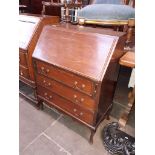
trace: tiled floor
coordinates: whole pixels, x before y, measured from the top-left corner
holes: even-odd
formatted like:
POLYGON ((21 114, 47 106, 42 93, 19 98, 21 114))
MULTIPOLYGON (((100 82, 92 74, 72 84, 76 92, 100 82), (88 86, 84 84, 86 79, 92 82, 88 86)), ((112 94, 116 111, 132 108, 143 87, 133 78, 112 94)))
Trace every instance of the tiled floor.
MULTIPOLYGON (((53 109, 49 109, 49 108, 45 106, 44 110, 37 110, 34 105, 24 99, 21 96, 19 100, 20 110, 19 114, 20 118, 20 155, 110 155, 104 148, 102 138, 102 131, 105 125, 113 121, 117 121, 117 119, 121 113, 125 108, 125 103, 127 102, 127 98, 126 93, 128 92, 127 85, 128 80, 122 73, 121 81, 125 82, 119 82, 114 99, 114 105, 110 121, 104 120, 100 125, 94 137, 94 142, 92 146, 88 142, 89 135, 90 133, 89 129, 84 126, 73 120, 69 117, 61 114, 57 111, 53 109)), ((133 136, 134 136, 134 115, 131 115, 128 123, 125 129, 126 132, 133 136)))

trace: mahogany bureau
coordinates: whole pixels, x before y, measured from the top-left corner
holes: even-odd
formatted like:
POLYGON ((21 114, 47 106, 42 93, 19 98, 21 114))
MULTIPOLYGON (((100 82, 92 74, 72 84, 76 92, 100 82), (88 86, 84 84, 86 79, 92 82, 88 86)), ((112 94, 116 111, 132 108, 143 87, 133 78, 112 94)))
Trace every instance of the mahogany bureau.
MULTIPOLYGON (((21 81, 29 87, 30 87, 35 91, 36 86, 34 76, 34 72, 32 62, 32 54, 38 39, 44 25, 49 24, 58 23, 59 20, 57 16, 46 16, 44 17, 31 15, 29 14, 20 14, 19 17, 19 33, 20 37, 19 44, 19 80, 21 81)), ((19 88, 20 89, 20 93, 29 99, 35 102, 37 102, 35 95, 30 97, 25 93, 19 88)))
POLYGON ((62 24, 59 25, 45 26, 42 32, 35 48, 34 52, 32 56, 35 70, 35 74, 37 86, 37 90, 38 104, 43 107, 43 102, 61 111, 87 126, 91 129, 90 141, 92 144, 94 134, 97 128, 100 123, 106 116, 108 117, 112 107, 112 101, 116 83, 115 72, 117 72, 117 67, 113 64, 116 63, 119 55, 121 55, 123 50, 123 46, 125 42, 125 33, 120 33, 115 36, 105 35, 100 33, 94 32, 90 32, 88 28, 87 31, 81 30, 77 28, 70 27, 69 25, 66 27, 62 24), (117 50, 117 54, 115 53, 117 50))

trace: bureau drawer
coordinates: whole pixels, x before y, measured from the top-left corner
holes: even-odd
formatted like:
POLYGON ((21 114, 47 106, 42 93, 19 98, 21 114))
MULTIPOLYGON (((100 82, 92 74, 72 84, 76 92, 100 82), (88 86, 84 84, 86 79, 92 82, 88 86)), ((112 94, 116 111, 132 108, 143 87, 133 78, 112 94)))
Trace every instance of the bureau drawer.
POLYGON ((20 65, 22 65, 26 67, 27 67, 27 54, 24 52, 20 52, 19 50, 19 61, 20 65))
POLYGON ((20 66, 19 69, 19 75, 23 77, 28 79, 29 77, 29 73, 27 68, 20 66))
POLYGON ((83 78, 79 76, 63 70, 58 68, 59 67, 55 67, 39 61, 37 61, 36 64, 37 69, 38 73, 45 75, 50 78, 52 78, 57 81, 61 82, 71 87, 81 91, 91 96, 92 95, 93 95, 95 90, 94 89, 94 83, 91 81, 85 78, 83 78))
POLYGON ((50 104, 53 105, 59 109, 60 109, 65 112, 72 115, 77 118, 87 123, 92 125, 93 123, 93 118, 94 114, 91 112, 73 103, 68 100, 67 100, 60 96, 55 94, 55 93, 52 92, 47 89, 40 86, 37 86, 37 95, 50 104))
POLYGON ((79 104, 85 108, 89 109, 93 111, 95 111, 96 107, 95 100, 89 96, 74 89, 69 87, 54 80, 52 80, 48 78, 38 74, 37 73, 36 80, 38 84, 43 86, 51 90, 57 94, 64 97, 65 98, 77 104, 79 104))

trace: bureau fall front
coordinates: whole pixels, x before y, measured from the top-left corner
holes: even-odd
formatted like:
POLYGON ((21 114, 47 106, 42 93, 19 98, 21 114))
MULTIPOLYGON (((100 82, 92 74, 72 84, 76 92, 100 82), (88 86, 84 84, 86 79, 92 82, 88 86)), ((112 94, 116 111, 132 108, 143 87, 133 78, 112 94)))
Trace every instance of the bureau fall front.
POLYGON ((36 16, 25 14, 20 14, 19 17, 18 24, 19 22, 19 58, 19 80, 25 85, 31 88, 32 88, 34 94, 31 96, 30 96, 20 89, 20 94, 21 94, 32 101, 37 103, 36 95, 35 94, 36 86, 35 82, 34 71, 32 61, 32 54, 34 50, 35 46, 37 42, 43 27, 47 24, 51 24, 56 23, 59 21, 59 18, 55 16, 43 16, 45 17, 40 16, 36 16))

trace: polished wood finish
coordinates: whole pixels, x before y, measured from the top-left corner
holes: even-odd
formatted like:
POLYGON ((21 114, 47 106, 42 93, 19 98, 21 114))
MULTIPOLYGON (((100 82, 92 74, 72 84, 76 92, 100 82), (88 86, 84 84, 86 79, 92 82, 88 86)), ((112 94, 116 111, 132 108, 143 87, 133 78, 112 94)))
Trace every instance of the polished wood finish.
POLYGON ((33 88, 37 87, 35 86, 34 71, 32 63, 32 54, 41 32, 44 25, 49 24, 57 23, 59 21, 58 17, 46 16, 45 17, 37 16, 26 14, 20 14, 19 17, 19 32, 20 36, 19 47, 19 79, 24 83, 33 88))
POLYGON ((120 59, 119 61, 120 65, 133 68, 135 67, 135 54, 136 53, 132 52, 128 51, 130 52, 125 53, 120 59))
POLYGON ((61 96, 57 95, 57 94, 52 92, 45 88, 38 85, 37 90, 37 92, 38 96, 47 102, 51 104, 55 107, 59 109, 68 114, 73 115, 78 119, 83 121, 89 124, 93 124, 93 112, 90 111, 86 109, 81 107, 80 105, 76 104, 74 104, 68 100, 65 99, 61 96))
POLYGON ((86 93, 86 94, 93 95, 93 91, 95 91, 93 85, 93 84, 90 80, 86 79, 82 79, 78 76, 72 73, 68 72, 66 73, 64 70, 54 66, 46 64, 47 63, 40 62, 36 62, 36 67, 38 71, 38 73, 40 73, 48 77, 52 77, 53 79, 57 79, 58 81, 62 83, 66 83, 67 85, 71 87, 75 87, 77 89, 86 93), (84 88, 83 86, 84 84, 84 88))
POLYGON ((112 101, 118 74, 118 55, 122 54, 122 52, 125 42, 125 34, 121 33, 111 32, 106 32, 114 35, 112 36, 103 34, 99 29, 94 29, 97 31, 92 31, 88 28, 82 29, 78 26, 73 26, 69 24, 58 24, 60 25, 46 26, 44 27, 33 54, 33 59, 35 70, 35 75, 37 83, 37 95, 40 105, 44 102, 49 105, 55 107, 80 122, 84 124, 91 129, 90 143, 93 141, 93 136, 98 126, 102 120, 108 116, 112 108, 112 101))
POLYGON ((23 53, 21 49, 19 52, 19 62, 22 66, 27 67, 27 53, 24 52, 23 53))
MULTIPOLYGON (((54 26, 58 27, 63 28, 67 30, 69 30, 81 32, 96 33, 105 35, 116 36, 120 39, 119 40, 116 46, 115 51, 112 56, 111 60, 109 61, 116 63, 114 62, 118 62, 120 57, 123 56, 124 52, 124 50, 122 50, 124 47, 125 41, 127 36, 125 32, 118 32, 111 29, 105 29, 101 27, 98 27, 94 28, 85 26, 77 25, 76 26, 68 23, 62 23, 54 26)), ((113 67, 109 69, 115 68, 114 67, 115 65, 114 64, 112 65, 113 67)), ((84 43, 86 42, 84 39, 84 43)))
POLYGON ((36 76, 36 80, 38 84, 39 85, 40 85, 47 88, 52 91, 59 95, 60 95, 69 100, 84 107, 85 107, 90 110, 93 111, 95 110, 97 106, 96 105, 93 99, 89 96, 77 90, 71 89, 73 88, 66 86, 68 85, 62 84, 54 80, 51 80, 51 79, 39 74, 36 76))

